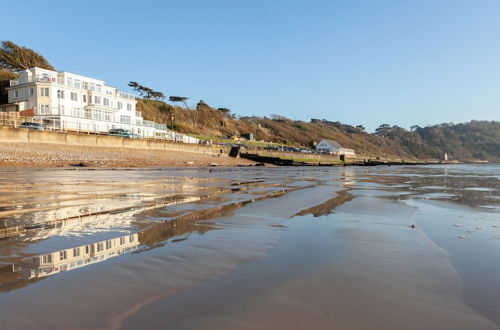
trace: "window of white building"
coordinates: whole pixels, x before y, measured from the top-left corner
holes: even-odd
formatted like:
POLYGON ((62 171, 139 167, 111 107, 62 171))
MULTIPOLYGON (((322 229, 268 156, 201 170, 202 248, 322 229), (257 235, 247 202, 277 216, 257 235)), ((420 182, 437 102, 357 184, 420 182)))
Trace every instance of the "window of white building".
POLYGON ((72 116, 79 117, 81 117, 81 112, 80 108, 76 107, 72 108, 72 116))
POLYGON ((113 114, 109 111, 105 111, 104 114, 104 120, 109 121, 111 121, 112 115, 113 114))
POLYGON ((77 257, 80 256, 80 248, 73 248, 73 257, 77 257))
POLYGON ((103 98, 103 105, 105 106, 109 106, 110 104, 110 100, 107 98, 103 98))
POLYGON ((92 113, 91 109, 85 109, 84 112, 85 112, 84 115, 85 118, 90 119, 92 118, 92 113))
POLYGON ((98 120, 102 120, 103 118, 103 114, 102 110, 98 109, 93 109, 92 114, 92 119, 98 120))
POLYGON ((46 264, 47 263, 51 263, 52 261, 52 255, 50 254, 46 255, 43 255, 42 259, 42 263, 46 264))
POLYGON ((60 260, 64 260, 67 259, 67 252, 65 249, 64 251, 60 251, 60 260))
POLYGON ((82 99, 83 103, 86 103, 87 101, 87 95, 83 94, 85 95, 82 95, 82 99))
POLYGON ((95 96, 94 99, 94 103, 97 104, 101 104, 101 97, 97 96, 95 96))
POLYGON ((132 105, 128 103, 127 104, 127 110, 130 111, 132 110, 132 105))
POLYGON ((113 241, 109 240, 107 241, 106 242, 106 249, 111 249, 112 247, 112 242, 113 241))
POLYGON ((49 105, 47 104, 41 104, 39 105, 40 113, 43 114, 48 114, 49 112, 49 105))
POLYGON ((81 84, 80 80, 76 79, 74 81, 74 87, 79 89, 81 88, 81 84))
POLYGON ((122 109, 123 105, 122 107, 122 102, 118 101, 117 103, 117 107, 119 110, 122 109))
POLYGON ((61 99, 64 99, 64 90, 58 90, 57 93, 57 97, 61 99))
POLYGON ((89 89, 93 91, 95 90, 95 84, 93 83, 89 83, 89 89))
POLYGON ((77 93, 75 92, 71 92, 71 95, 70 96, 72 101, 76 101, 78 100, 77 95, 77 93))
POLYGON ((73 79, 68 77, 66 81, 67 86, 72 87, 73 87, 73 79))
POLYGON ((40 90, 40 96, 44 96, 48 97, 49 95, 49 88, 45 87, 42 87, 40 90))
POLYGON ((120 118, 120 122, 123 123, 130 124, 130 116, 121 115, 120 118))
POLYGON ((101 92, 101 90, 102 86, 99 84, 96 85, 96 90, 97 92, 101 92))

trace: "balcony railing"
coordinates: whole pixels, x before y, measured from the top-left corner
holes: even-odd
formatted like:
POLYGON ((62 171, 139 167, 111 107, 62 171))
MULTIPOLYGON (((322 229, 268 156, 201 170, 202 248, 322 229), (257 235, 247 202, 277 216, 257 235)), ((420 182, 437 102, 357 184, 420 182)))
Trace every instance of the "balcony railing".
POLYGON ((46 108, 38 107, 35 112, 35 116, 44 117, 66 116, 69 117, 94 120, 97 121, 101 121, 118 124, 124 124, 133 125, 141 127, 149 127, 154 128, 160 130, 168 130, 165 124, 156 123, 152 121, 144 120, 138 120, 132 121, 131 118, 115 118, 115 116, 111 114, 108 114, 97 111, 87 111, 89 110, 74 112, 68 109, 56 107, 52 107, 46 108))
POLYGON ((56 77, 48 77, 50 76, 44 77, 36 77, 30 76, 30 77, 11 80, 10 81, 10 87, 15 86, 27 84, 35 82, 48 83, 56 83, 58 82, 56 77))
POLYGON ((135 100, 135 96, 136 95, 127 93, 121 92, 119 92, 119 96, 122 98, 131 100, 135 100))
POLYGON ((167 128, 165 124, 158 123, 154 123, 154 127, 157 129, 162 130, 167 130, 167 128))
MULTIPOLYGON (((30 76, 28 77, 23 77, 16 79, 10 80, 9 84, 11 88, 12 87, 32 83, 52 83, 84 90, 90 90, 95 91, 95 88, 93 89, 89 87, 85 89, 82 82, 79 88, 73 84, 69 86, 66 81, 62 77, 44 76, 30 76)), ((124 99, 131 100, 135 100, 135 95, 133 94, 117 91, 116 96, 124 99)), ((108 95, 112 95, 101 91, 96 91, 108 95)))

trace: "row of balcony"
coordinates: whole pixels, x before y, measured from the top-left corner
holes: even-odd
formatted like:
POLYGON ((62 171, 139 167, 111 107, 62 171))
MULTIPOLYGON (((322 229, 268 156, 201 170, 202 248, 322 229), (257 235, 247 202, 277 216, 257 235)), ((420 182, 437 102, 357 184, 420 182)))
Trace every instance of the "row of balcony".
MULTIPOLYGON (((46 108, 40 108, 36 109, 35 116, 66 116, 84 119, 103 121, 114 123, 129 124, 137 126, 148 127, 154 128, 160 130, 166 130, 167 128, 165 124, 157 123, 153 121, 146 120, 140 119, 135 119, 128 117, 127 118, 123 117, 117 118, 119 116, 116 116, 110 112, 103 111, 89 110, 90 109, 82 110, 77 110, 61 109, 57 107, 50 107, 46 108)), ((140 111, 135 114, 140 114, 140 111)))
MULTIPOLYGON (((97 90, 95 87, 93 88, 89 85, 84 84, 86 83, 81 82, 79 86, 74 84, 70 86, 66 83, 64 79, 60 77, 40 76, 29 76, 27 77, 23 77, 16 79, 10 81, 10 87, 22 85, 32 83, 51 83, 69 87, 91 91, 96 91, 105 94, 101 90, 97 90)), ((129 100, 135 100, 135 95, 133 94, 122 92, 117 90, 113 96, 129 100)))

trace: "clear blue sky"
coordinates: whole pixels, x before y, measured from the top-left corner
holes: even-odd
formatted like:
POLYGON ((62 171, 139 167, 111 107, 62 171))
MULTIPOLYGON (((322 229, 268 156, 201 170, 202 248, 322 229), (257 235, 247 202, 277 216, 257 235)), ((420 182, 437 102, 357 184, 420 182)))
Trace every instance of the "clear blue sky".
POLYGON ((404 127, 451 122, 457 123, 475 119, 500 120, 500 0, 418 0, 270 1, 229 1, 91 1, 23 1, 22 5, 15 3, 2 13, 0 23, 0 40, 10 40, 40 52, 59 70, 73 72, 105 80, 108 84, 126 90, 128 81, 136 81, 168 95, 188 96, 193 104, 201 99, 215 107, 228 107, 238 115, 260 115, 281 114, 294 119, 322 118, 355 125, 364 124, 370 131, 383 123, 396 124, 404 127))

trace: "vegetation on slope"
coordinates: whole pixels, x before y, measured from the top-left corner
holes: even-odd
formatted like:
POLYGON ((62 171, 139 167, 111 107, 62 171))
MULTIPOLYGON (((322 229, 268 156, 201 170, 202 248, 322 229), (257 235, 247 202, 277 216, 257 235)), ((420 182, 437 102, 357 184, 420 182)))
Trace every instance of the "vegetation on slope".
POLYGON ((445 151, 451 159, 466 160, 487 160, 500 161, 500 122, 490 121, 470 121, 472 122, 459 124, 445 124, 423 127, 413 126, 411 132, 397 126, 381 125, 377 130, 375 134, 385 137, 398 143, 409 152, 419 158, 441 158, 445 151))
POLYGON ((334 139, 345 147, 355 149, 358 154, 367 157, 414 159, 442 159, 446 152, 450 159, 467 161, 472 160, 481 160, 500 161, 500 122, 474 121, 463 124, 443 124, 425 127, 414 126, 411 131, 397 126, 381 125, 374 134, 366 133, 361 125, 356 127, 326 120, 313 119, 309 122, 292 120, 282 116, 274 115, 270 117, 241 117, 237 119, 228 109, 211 107, 201 100, 194 110, 171 105, 157 100, 138 100, 138 109, 146 119, 162 122, 179 131, 200 136, 213 137, 223 137, 229 135, 239 136, 244 133, 252 133, 257 140, 270 141, 282 144, 301 146, 311 146, 313 142, 318 142, 322 139, 334 139))
POLYGON ((34 67, 38 67, 51 70, 55 70, 53 66, 41 55, 31 49, 24 47, 18 45, 11 41, 2 41, 0 47, 0 68, 12 72, 24 70, 34 67))

